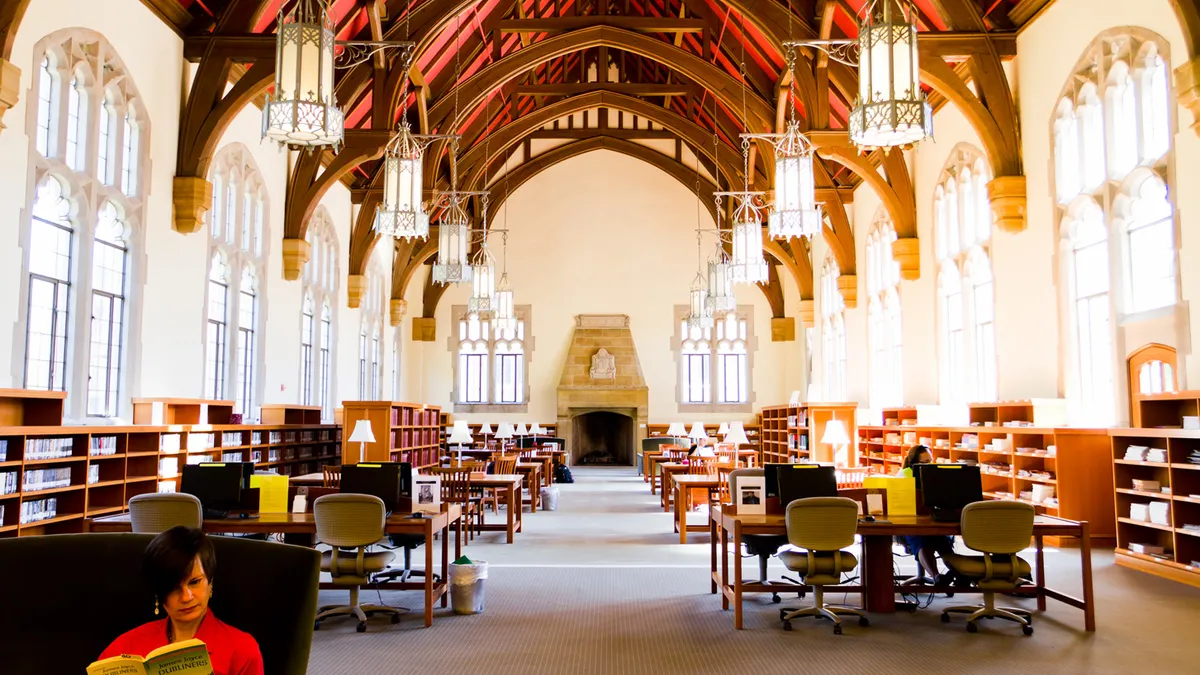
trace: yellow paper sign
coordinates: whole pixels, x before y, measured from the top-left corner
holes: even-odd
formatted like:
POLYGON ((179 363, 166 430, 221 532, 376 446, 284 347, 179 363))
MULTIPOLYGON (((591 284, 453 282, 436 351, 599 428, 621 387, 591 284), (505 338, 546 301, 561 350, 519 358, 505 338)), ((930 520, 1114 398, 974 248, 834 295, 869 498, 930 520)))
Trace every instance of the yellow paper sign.
POLYGON ((288 513, 288 477, 283 475, 265 474, 252 474, 250 481, 250 487, 259 489, 259 513, 288 513))
POLYGON ((869 488, 885 489, 887 494, 886 505, 888 515, 916 515, 915 479, 909 477, 881 476, 869 476, 864 479, 864 488, 869 488))

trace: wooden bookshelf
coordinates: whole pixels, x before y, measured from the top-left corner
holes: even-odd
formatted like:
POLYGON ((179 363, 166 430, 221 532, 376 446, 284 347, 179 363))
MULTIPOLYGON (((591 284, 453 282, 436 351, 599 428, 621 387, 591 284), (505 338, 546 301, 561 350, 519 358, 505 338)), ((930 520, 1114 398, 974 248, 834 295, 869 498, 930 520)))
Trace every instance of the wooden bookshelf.
MULTIPOLYGON (((492 440, 499 426, 499 422, 489 422, 493 431, 488 434, 482 434, 480 430, 483 426, 484 422, 468 422, 467 425, 476 445, 482 445, 488 440, 492 440)), ((450 427, 454 424, 453 414, 441 413, 441 427, 443 440, 449 437, 450 427)), ((557 438, 557 423, 538 424, 548 432, 538 434, 538 438, 557 438)), ((532 433, 526 436, 532 438, 532 433)), ((533 426, 527 423, 527 427, 533 426)))
POLYGON ((59 426, 63 418, 66 392, 60 391, 42 391, 18 389, 0 389, 0 426, 10 427, 31 426, 59 426))
POLYGON ((260 406, 261 412, 261 423, 265 425, 320 425, 322 421, 322 410, 320 406, 309 406, 286 404, 264 404, 260 406))
POLYGON ((1186 391, 1152 394, 1135 394, 1131 422, 1135 428, 1156 428, 1179 429, 1183 428, 1183 417, 1200 417, 1200 391, 1186 391))
POLYGON ((440 407, 420 404, 388 401, 343 401, 344 436, 342 443, 342 464, 354 464, 360 460, 360 443, 348 441, 356 422, 361 419, 369 420, 376 442, 365 444, 364 461, 385 461, 408 462, 416 468, 435 466, 440 462, 443 436, 440 407))
POLYGON ((225 425, 230 424, 234 409, 234 401, 178 398, 133 398, 132 402, 133 410, 133 424, 138 425, 165 425, 186 424, 191 425, 202 424, 225 425), (156 411, 162 411, 156 416, 156 411))
POLYGON ((1065 399, 1023 399, 1015 400, 969 404, 969 426, 1001 426, 1017 423, 1045 428, 1059 427, 1067 425, 1067 405, 1065 399))
POLYGON ((837 419, 845 423, 850 441, 847 457, 850 465, 855 464, 858 456, 857 445, 858 434, 855 419, 856 403, 807 403, 766 407, 761 410, 761 445, 760 462, 765 463, 787 463, 793 461, 811 461, 834 462, 834 450, 819 442, 829 421, 837 419))
MULTIPOLYGON (((762 454, 762 437, 761 416, 757 415, 755 421, 751 423, 744 423, 743 426, 749 443, 740 445, 740 449, 750 449, 757 452, 756 458, 761 466, 762 454)), ((670 424, 651 423, 646 425, 646 438, 666 437, 670 424)), ((714 430, 719 428, 719 422, 715 425, 706 422, 705 428, 714 430)), ((683 439, 683 443, 690 445, 690 440, 683 439)), ((716 437, 715 430, 711 436, 716 437)), ((716 441, 720 442, 722 439, 718 437, 716 441)))

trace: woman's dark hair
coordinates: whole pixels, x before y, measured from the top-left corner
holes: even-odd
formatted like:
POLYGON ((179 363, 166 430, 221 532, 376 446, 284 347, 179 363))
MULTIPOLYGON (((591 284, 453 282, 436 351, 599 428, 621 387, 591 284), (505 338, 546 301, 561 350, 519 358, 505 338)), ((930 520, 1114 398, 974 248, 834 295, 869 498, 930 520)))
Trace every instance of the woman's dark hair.
POLYGON ((146 549, 143 560, 143 571, 157 599, 164 603, 168 595, 187 579, 191 572, 195 560, 198 556, 206 576, 210 583, 215 575, 216 558, 213 545, 201 529, 179 525, 171 528, 157 535, 146 549))
POLYGON ((914 445, 908 452, 903 463, 902 468, 910 468, 914 465, 917 464, 921 454, 930 452, 927 446, 921 445, 914 445))

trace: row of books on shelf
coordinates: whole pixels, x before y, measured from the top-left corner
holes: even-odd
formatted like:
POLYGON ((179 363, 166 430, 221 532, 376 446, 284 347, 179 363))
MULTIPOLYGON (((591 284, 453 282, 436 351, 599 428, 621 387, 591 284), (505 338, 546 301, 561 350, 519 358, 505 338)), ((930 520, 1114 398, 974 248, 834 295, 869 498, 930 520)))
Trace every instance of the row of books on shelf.
POLYGON ((1172 494, 1169 486, 1162 486, 1160 481, 1148 479, 1139 479, 1135 478, 1131 480, 1132 489, 1141 492, 1156 492, 1168 495, 1172 494))
POLYGON ((1163 463, 1167 461, 1166 449, 1134 445, 1126 447, 1124 459, 1128 461, 1141 461, 1163 463))
POLYGON ((15 494, 18 490, 18 472, 14 471, 7 471, 5 472, 0 472, 0 495, 15 494))
POLYGON ((1053 488, 1049 486, 1034 486, 1034 490, 1020 491, 1015 494, 1013 492, 1005 490, 999 490, 991 493, 996 498, 1009 500, 1018 499, 1042 505, 1051 508, 1058 508, 1058 499, 1053 493, 1053 488), (1037 489, 1042 487, 1042 491, 1037 489))
POLYGON ((57 498, 51 497, 41 499, 22 502, 21 507, 20 520, 20 524, 24 525, 54 518, 57 516, 57 498))
POLYGON ((23 486, 24 491, 34 491, 54 489, 71 486, 72 470, 69 466, 65 468, 27 470, 24 475, 23 486))
POLYGON ((89 454, 92 456, 104 456, 116 454, 117 448, 117 436, 99 436, 91 438, 89 454))
POLYGON ((70 457, 73 452, 73 437, 57 437, 55 438, 37 438, 27 439, 25 443, 25 461, 52 459, 70 457))
POLYGON ((788 434, 788 450, 808 450, 808 437, 804 434, 788 434))

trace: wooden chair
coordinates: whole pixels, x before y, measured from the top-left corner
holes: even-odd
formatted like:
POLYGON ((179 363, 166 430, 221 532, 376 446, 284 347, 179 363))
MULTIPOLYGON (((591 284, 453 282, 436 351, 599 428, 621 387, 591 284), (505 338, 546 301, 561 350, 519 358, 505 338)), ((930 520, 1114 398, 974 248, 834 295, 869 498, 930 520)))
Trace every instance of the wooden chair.
POLYGON ((340 488, 341 465, 327 465, 323 467, 323 487, 330 488, 340 488))
POLYGON ((738 449, 736 445, 731 443, 718 443, 715 447, 715 452, 720 464, 730 466, 734 468, 739 468, 739 462, 738 449))
MULTIPOLYGON (((515 455, 499 455, 493 457, 493 474, 515 474, 519 456, 515 455)), ((493 513, 498 513, 498 505, 505 496, 501 492, 499 488, 490 488, 485 490, 483 497, 485 505, 490 503, 493 513)))
POLYGON ((483 515, 482 500, 471 485, 471 470, 458 467, 430 467, 428 471, 441 477, 442 502, 447 503, 456 503, 460 505, 468 530, 468 540, 473 540, 476 530, 472 530, 472 521, 479 526, 484 525, 483 515))

